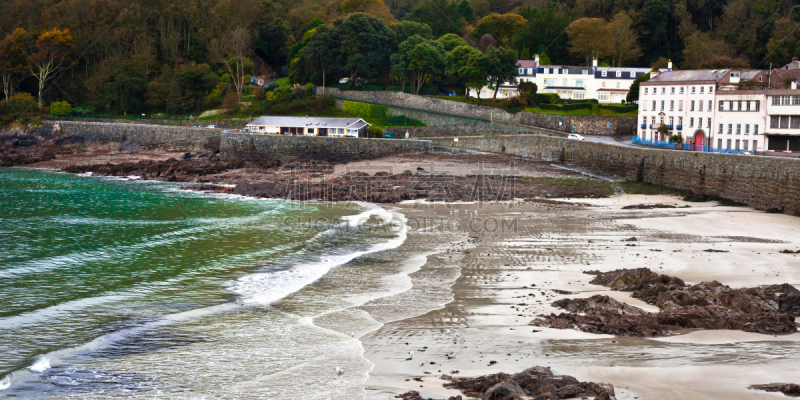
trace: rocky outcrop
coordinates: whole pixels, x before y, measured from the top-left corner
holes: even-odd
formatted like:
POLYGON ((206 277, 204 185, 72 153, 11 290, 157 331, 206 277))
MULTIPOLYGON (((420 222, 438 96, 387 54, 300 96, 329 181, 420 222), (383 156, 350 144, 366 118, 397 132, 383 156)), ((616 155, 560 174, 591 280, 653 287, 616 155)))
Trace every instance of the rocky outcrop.
MULTIPOLYGON (((414 391, 409 391, 411 392, 404 393, 396 396, 394 397, 400 399, 405 400, 426 400, 426 399, 421 396, 418 392, 414 391)), ((461 395, 457 396, 452 396, 447 399, 449 400, 463 400, 461 395)), ((434 400, 429 398, 428 400, 434 400)))
POLYGON ((782 393, 787 396, 800 397, 800 385, 796 384, 788 383, 790 384, 776 384, 756 385, 752 387, 752 388, 769 392, 778 392, 782 393))
POLYGON ((564 309, 568 313, 554 314, 532 321, 531 325, 552 327, 559 329, 577 329, 591 333, 649 337, 662 335, 670 331, 681 329, 726 329, 767 334, 785 334, 797 332, 795 317, 800 309, 800 291, 788 284, 761 287, 733 289, 716 281, 704 282, 690 286, 678 278, 655 273, 645 268, 618 270, 605 273, 594 271, 586 272, 597 276, 590 283, 607 286, 617 290, 633 292, 632 296, 658 307, 661 311, 657 313, 651 313, 598 294, 588 299, 564 299, 554 302, 553 306, 564 309))
POLYGON ((609 400, 615 397, 614 387, 609 384, 586 382, 581 382, 572 376, 562 375, 554 375, 549 367, 534 367, 513 375, 502 373, 473 378, 459 378, 443 375, 442 379, 450 382, 443 385, 447 388, 460 390, 464 395, 471 397, 478 397, 485 400, 521 400, 527 398, 538 400, 550 400, 587 397, 591 396, 598 400, 609 400))

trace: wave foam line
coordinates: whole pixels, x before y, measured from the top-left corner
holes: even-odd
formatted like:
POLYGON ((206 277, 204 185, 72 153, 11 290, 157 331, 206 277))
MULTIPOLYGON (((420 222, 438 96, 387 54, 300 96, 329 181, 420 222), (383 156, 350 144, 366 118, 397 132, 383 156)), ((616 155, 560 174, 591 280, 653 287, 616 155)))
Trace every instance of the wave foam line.
POLYGON ((364 204, 369 210, 347 219, 348 223, 357 226, 362 224, 368 220, 370 216, 377 215, 381 217, 384 224, 389 224, 396 220, 402 224, 398 236, 383 243, 374 245, 368 249, 347 254, 321 257, 319 261, 306 264, 298 265, 288 270, 257 273, 241 277, 232 288, 242 296, 245 303, 268 305, 298 291, 321 278, 329 271, 334 268, 345 264, 359 257, 373 253, 397 248, 405 242, 408 230, 406 218, 400 214, 394 214, 382 208, 369 204, 364 204))

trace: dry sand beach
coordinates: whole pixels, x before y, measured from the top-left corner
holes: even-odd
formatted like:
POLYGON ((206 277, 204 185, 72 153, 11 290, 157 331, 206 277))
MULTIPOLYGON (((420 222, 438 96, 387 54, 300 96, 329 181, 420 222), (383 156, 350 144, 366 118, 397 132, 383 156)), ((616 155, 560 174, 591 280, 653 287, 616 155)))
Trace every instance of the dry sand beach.
MULTIPOLYGON (((588 297, 600 293, 653 312, 657 309, 624 293, 588 283, 593 277, 581 271, 648 267, 658 272, 680 277, 688 283, 715 280, 734 287, 800 282, 800 260, 795 254, 781 254, 780 249, 800 249, 800 226, 796 217, 766 213, 743 207, 724 207, 715 202, 687 203, 674 196, 623 195, 619 197, 551 203, 521 202, 494 204, 432 204, 407 203, 397 206, 410 222, 435 219, 451 221, 450 231, 460 231, 467 238, 428 258, 426 263, 410 278, 421 290, 433 280, 451 286, 452 300, 442 308, 413 318, 387 323, 377 330, 361 337, 366 357, 374 366, 366 382, 367 399, 389 399, 400 393, 415 390, 425 397, 446 399, 461 392, 443 388, 440 375, 477 376, 500 372, 516 373, 534 366, 550 366, 555 373, 571 375, 582 381, 613 383, 618 399, 755 399, 780 398, 784 395, 748 389, 753 384, 796 381, 800 375, 800 334, 772 336, 725 330, 683 332, 678 335, 653 339, 619 337, 529 326, 536 315, 557 312, 550 304, 560 298, 588 297), (661 203, 690 208, 630 210, 622 206, 661 203), (476 221, 507 221, 505 229, 495 229, 496 224, 476 221), (453 229, 457 218, 464 229, 453 229), (725 252, 703 252, 711 248, 725 252), (625 241, 634 236, 637 242, 625 241)), ((448 228, 429 223, 428 229, 411 230, 407 246, 431 241, 448 228), (429 236, 428 240, 414 240, 413 236, 429 236)))

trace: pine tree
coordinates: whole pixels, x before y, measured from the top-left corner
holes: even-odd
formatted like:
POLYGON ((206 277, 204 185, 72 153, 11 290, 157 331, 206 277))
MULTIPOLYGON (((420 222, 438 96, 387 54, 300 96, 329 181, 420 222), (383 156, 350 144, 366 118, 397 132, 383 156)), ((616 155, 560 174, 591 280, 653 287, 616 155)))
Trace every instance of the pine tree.
POLYGON ((521 51, 519 55, 519 59, 522 60, 529 60, 532 58, 531 57, 529 49, 525 46, 524 46, 521 51))
POLYGON ((463 19, 469 24, 471 24, 475 22, 474 10, 468 0, 461 0, 458 6, 458 10, 463 19))

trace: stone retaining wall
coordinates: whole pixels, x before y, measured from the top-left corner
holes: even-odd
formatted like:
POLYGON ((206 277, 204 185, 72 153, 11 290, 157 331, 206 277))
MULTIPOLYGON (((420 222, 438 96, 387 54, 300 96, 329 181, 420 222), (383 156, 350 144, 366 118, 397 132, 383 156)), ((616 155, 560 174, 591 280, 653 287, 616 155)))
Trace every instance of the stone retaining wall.
POLYGON ((191 119, 156 119, 150 118, 138 119, 122 119, 100 118, 61 117, 49 117, 53 120, 83 122, 105 123, 126 124, 149 124, 175 126, 190 127, 198 126, 203 127, 210 125, 216 125, 221 129, 243 129, 252 119, 245 121, 222 119, 201 120, 191 119))
POLYGON ((313 159, 341 163, 362 160, 373 159, 400 154, 407 154, 427 152, 431 150, 431 142, 426 140, 408 140, 318 137, 268 135, 234 134, 223 134, 221 144, 221 154, 223 159, 233 159, 254 160, 277 159, 284 161, 291 161, 295 159, 313 159))
POLYGON ((224 133, 219 129, 194 128, 158 125, 136 124, 123 124, 67 121, 46 121, 45 124, 51 126, 58 124, 63 133, 84 137, 92 141, 108 143, 120 143, 128 141, 150 147, 185 150, 220 150, 220 156, 224 159, 258 160, 275 159, 286 161, 297 159, 313 159, 337 162, 345 162, 377 158, 399 154, 407 154, 431 151, 431 141, 415 140, 345 138, 239 134, 233 133, 224 133))
POLYGON ((636 181, 642 181, 675 189, 686 190, 698 194, 721 198, 748 205, 760 210, 774 210, 800 216, 800 160, 795 159, 764 157, 751 157, 721 154, 647 149, 535 135, 514 135, 487 137, 459 137, 456 143, 453 138, 431 139, 434 145, 462 149, 511 154, 556 162, 560 162, 636 181))
MULTIPOLYGON (((383 105, 408 110, 410 117, 412 112, 430 113, 457 116, 472 119, 478 119, 485 122, 506 123, 531 126, 571 133, 574 131, 581 134, 608 134, 612 135, 635 134, 637 121, 637 117, 576 116, 569 116, 526 112, 510 113, 497 107, 483 106, 399 92, 381 91, 342 91, 336 88, 325 88, 325 93, 338 99, 364 102, 383 105)), ((322 87, 317 87, 317 93, 321 93, 322 87)))

